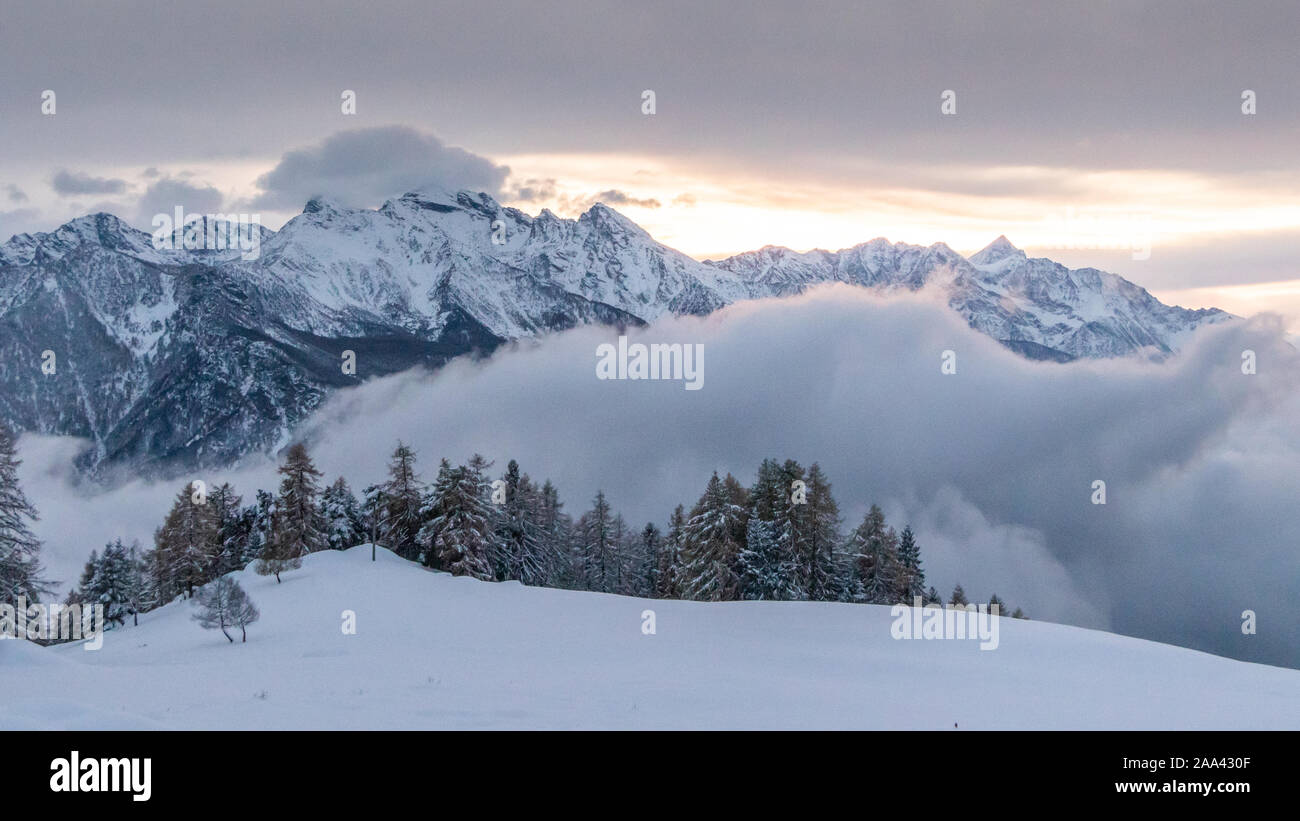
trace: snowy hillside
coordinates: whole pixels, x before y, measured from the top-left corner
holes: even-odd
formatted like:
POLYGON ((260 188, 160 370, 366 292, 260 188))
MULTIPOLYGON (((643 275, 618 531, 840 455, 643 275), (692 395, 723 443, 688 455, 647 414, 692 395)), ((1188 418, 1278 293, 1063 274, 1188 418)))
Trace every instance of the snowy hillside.
POLYGON ((1090 269, 1073 271, 1047 259, 1031 259, 1001 238, 969 260, 941 243, 926 247, 876 240, 836 252, 767 248, 718 262, 699 262, 657 242, 636 224, 601 203, 573 220, 545 211, 535 217, 501 205, 486 194, 425 190, 390 200, 377 210, 350 209, 316 198, 278 232, 261 231, 256 259, 210 250, 155 250, 150 236, 105 213, 82 217, 49 234, 19 235, 0 246, 0 419, 19 430, 82 437, 93 443, 82 467, 124 466, 137 475, 226 466, 248 453, 272 451, 337 388, 420 365, 437 367, 467 352, 492 350, 507 341, 586 324, 639 325, 672 315, 705 315, 739 300, 794 294, 821 283, 840 282, 885 292, 933 287, 970 326, 1030 358, 1058 359, 1170 354, 1196 327, 1229 319, 1223 311, 1171 308, 1119 276, 1090 269), (355 353, 355 372, 343 369, 344 351, 355 353))
POLYGON ((648 600, 482 582, 428 571, 381 550, 375 564, 367 546, 314 554, 280 583, 246 571, 236 576, 263 613, 244 644, 229 644, 219 631, 203 631, 190 618, 192 606, 178 602, 143 616, 140 626, 110 632, 97 653, 72 645, 46 649, 15 641, 0 641, 0 689, 25 695, 0 703, 0 729, 179 728, 227 729, 706 728, 1116 728, 1300 729, 1300 671, 1250 664, 1132 638, 1045 623, 1002 620, 997 650, 981 651, 976 641, 909 641, 890 638, 890 610, 878 606, 774 602, 702 603, 648 600), (642 612, 656 611, 656 635, 642 635, 642 612), (356 635, 342 634, 344 610, 356 611, 356 635))

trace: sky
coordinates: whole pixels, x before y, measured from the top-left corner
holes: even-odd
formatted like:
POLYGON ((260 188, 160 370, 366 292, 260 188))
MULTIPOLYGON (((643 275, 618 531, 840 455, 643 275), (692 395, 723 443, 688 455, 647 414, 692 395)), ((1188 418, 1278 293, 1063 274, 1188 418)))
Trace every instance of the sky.
POLYGON ((1072 4, 1045 15, 1040 3, 1005 2, 611 3, 296 3, 4 2, 0 32, 0 235, 49 229, 84 213, 106 209, 146 229, 153 214, 174 209, 258 213, 274 229, 317 193, 369 208, 426 183, 483 190, 520 209, 575 216, 596 200, 617 207, 663 242, 698 258, 717 258, 767 245, 837 249, 879 237, 974 252, 1002 233, 1033 254, 1118 272, 1170 301, 1242 312, 1268 306, 1300 325, 1300 173, 1293 148, 1300 137, 1300 94, 1294 45, 1300 9, 1293 1, 1226 4, 1158 2, 1072 4), (41 113, 46 90, 55 92, 53 115, 41 113), (355 94, 355 114, 343 113, 343 92, 355 94), (644 113, 645 91, 654 91, 654 112, 644 113))

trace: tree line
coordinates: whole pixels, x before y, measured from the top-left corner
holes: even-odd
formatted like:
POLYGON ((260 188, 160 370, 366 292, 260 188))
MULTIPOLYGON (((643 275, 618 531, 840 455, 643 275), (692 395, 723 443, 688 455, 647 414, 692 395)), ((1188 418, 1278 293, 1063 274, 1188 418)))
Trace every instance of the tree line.
MULTIPOLYGON (((327 485, 301 442, 287 450, 277 494, 258 489, 248 506, 227 482, 206 493, 193 482, 179 492, 147 552, 115 541, 92 556, 68 603, 104 603, 107 623, 115 624, 180 597, 187 598, 212 581, 252 563, 257 572, 276 576, 299 565, 306 554, 372 542, 430 568, 490 581, 516 580, 531 585, 669 599, 827 601, 885 604, 943 603, 935 587, 926 585, 920 550, 910 526, 898 533, 873 504, 860 523, 846 534, 830 482, 816 462, 806 469, 793 460, 764 459, 751 485, 715 472, 693 506, 677 505, 663 530, 655 523, 632 527, 600 490, 577 518, 567 513, 551 480, 535 481, 512 459, 498 478, 489 474, 492 464, 477 454, 458 466, 443 458, 431 483, 421 477, 414 450, 399 441, 389 460, 386 478, 355 493, 342 477, 327 485)), ((959 584, 948 599, 950 604, 969 603, 959 584)), ((1009 611, 995 594, 988 602, 1009 611)))

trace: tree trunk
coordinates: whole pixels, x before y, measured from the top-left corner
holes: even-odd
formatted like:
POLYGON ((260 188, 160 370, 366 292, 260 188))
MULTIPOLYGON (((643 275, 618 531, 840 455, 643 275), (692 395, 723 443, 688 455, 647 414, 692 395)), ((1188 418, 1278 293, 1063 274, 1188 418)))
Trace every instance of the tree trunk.
POLYGON ((246 626, 241 624, 242 642, 246 643, 246 626))

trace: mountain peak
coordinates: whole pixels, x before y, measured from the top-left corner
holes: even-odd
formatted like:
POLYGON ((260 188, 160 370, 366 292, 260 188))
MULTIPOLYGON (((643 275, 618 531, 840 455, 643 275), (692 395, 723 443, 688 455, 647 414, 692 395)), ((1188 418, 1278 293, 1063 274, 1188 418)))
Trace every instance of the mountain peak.
POLYGON ((649 236, 640 226, 618 211, 602 202, 596 202, 584 213, 579 218, 579 223, 586 222, 598 228, 609 230, 616 229, 620 232, 649 236))
POLYGON ((977 265, 987 265, 997 263, 1008 257, 1017 255, 1024 259, 1025 253, 1012 244, 1005 235, 1001 235, 980 251, 968 258, 971 263, 977 265))

